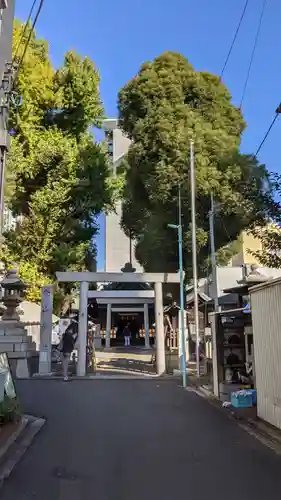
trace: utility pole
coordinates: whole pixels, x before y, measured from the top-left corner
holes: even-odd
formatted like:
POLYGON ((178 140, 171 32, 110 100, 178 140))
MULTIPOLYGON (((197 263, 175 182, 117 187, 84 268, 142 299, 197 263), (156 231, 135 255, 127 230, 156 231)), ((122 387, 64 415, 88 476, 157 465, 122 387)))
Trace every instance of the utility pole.
MULTIPOLYGON (((9 150, 9 132, 7 128, 9 113, 9 108, 12 96, 14 92, 16 83, 33 33, 45 0, 38 0, 39 4, 30 30, 29 27, 26 41, 19 59, 19 63, 15 64, 16 57, 12 58, 13 26, 15 7, 15 0, 0 0, 1 20, 0 18, 1 30, 0 65, 0 158, 0 236, 2 236, 3 229, 4 209, 4 192, 5 170, 6 157, 9 150)), ((28 19, 23 31, 19 46, 16 50, 16 54, 21 43, 24 39, 23 35, 25 34, 31 20, 31 16, 37 0, 34 0, 30 12, 28 19)))
POLYGON ((199 347, 200 343, 199 328, 198 298, 198 286, 197 263, 197 254, 196 231, 196 192, 195 173, 194 150, 194 143, 192 139, 190 142, 190 174, 191 196, 191 211, 192 233, 192 253, 193 275, 194 302, 194 316, 195 322, 196 344, 196 367, 197 377, 200 378, 200 370, 199 347))
POLYGON ((9 113, 9 109, 10 93, 12 85, 13 70, 12 57, 13 19, 14 21, 14 0, 8 2, 4 0, 0 0, 1 20, 0 18, 1 28, 0 66, 0 236, 2 235, 3 229, 4 196, 4 189, 5 169, 6 157, 9 150, 9 134, 7 128, 9 113))
POLYGON ((213 197, 213 193, 211 193, 211 207, 209 213, 209 224, 210 238, 211 254, 212 276, 212 282, 214 293, 214 309, 216 313, 219 312, 218 290, 217 277, 216 251, 215 249, 214 226, 215 206, 213 197))
POLYGON ((182 216, 181 188, 179 184, 178 193, 178 225, 170 224, 167 226, 178 230, 178 245, 179 259, 180 281, 180 309, 181 327, 180 332, 181 360, 181 371, 182 375, 183 387, 187 387, 186 361, 186 352, 185 325, 184 316, 185 312, 184 289, 184 282, 183 259, 183 239, 182 216))
POLYGON ((186 352, 185 325, 184 316, 185 312, 184 289, 183 259, 183 244, 182 233, 183 235, 182 226, 182 215, 181 192, 181 188, 179 184, 178 199, 178 235, 179 257, 180 279, 180 306, 181 328, 181 351, 182 356, 181 356, 183 387, 186 387, 187 382, 186 377, 186 352))
POLYGON ((9 115, 9 95, 12 87, 13 67, 12 63, 6 63, 0 87, 0 102, 1 100, 0 109, 0 238, 3 232, 4 226, 4 193, 5 173, 5 169, 7 154, 9 150, 10 144, 10 138, 9 133, 7 127, 9 115))
POLYGON ((211 192, 211 205, 209 213, 209 226, 210 238, 211 254, 212 276, 212 289, 213 287, 212 295, 214 299, 214 314, 211 319, 212 344, 213 354, 212 352, 213 364, 213 386, 214 394, 219 397, 220 390, 219 389, 220 376, 219 371, 219 350, 217 338, 217 324, 218 314, 220 311, 218 296, 217 269, 216 257, 215 240, 214 234, 215 220, 215 205, 213 195, 211 192))

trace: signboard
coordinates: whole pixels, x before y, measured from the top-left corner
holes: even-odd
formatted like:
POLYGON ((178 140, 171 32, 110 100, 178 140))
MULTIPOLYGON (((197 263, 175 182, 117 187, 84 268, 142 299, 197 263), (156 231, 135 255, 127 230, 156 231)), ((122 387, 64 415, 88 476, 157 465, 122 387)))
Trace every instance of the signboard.
POLYGON ((250 303, 248 303, 244 306, 243 311, 243 313, 251 313, 251 308, 250 303))
POLYGON ((39 371, 40 374, 45 374, 50 373, 51 369, 51 355, 52 333, 52 320, 53 298, 53 289, 52 285, 47 285, 42 288, 41 311, 40 341, 39 371))
POLYGON ((12 399, 16 398, 16 393, 14 384, 9 364, 8 358, 6 353, 0 353, 0 402, 4 400, 5 395, 10 398, 12 399))

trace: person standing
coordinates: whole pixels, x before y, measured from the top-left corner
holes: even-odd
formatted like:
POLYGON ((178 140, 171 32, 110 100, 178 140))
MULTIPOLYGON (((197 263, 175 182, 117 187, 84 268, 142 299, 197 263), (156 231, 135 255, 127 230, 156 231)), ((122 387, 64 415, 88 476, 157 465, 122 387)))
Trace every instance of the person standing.
POLYGON ((69 380, 68 379, 68 371, 71 354, 74 349, 75 344, 78 336, 78 323, 74 318, 66 329, 62 337, 62 343, 61 350, 62 354, 63 376, 65 381, 69 380))
POLYGON ((131 342, 131 332, 129 326, 130 325, 126 325, 123 331, 124 339, 124 345, 127 346, 125 347, 130 346, 131 342))

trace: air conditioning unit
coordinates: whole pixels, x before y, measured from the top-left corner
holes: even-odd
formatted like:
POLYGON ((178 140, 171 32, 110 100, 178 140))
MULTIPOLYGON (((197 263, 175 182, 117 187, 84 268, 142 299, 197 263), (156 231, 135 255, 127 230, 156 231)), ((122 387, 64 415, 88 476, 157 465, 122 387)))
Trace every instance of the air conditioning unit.
POLYGON ((8 0, 0 0, 0 9, 3 9, 8 7, 8 0))

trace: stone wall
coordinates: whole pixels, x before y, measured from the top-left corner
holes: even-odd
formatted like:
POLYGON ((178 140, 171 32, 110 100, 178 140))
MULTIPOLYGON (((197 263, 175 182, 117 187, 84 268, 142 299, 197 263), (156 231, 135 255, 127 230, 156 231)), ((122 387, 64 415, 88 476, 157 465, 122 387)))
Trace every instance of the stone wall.
POLYGON ((6 321, 0 321, 0 352, 4 352, 7 353, 10 363, 13 375, 19 378, 29 377, 32 373, 33 370, 32 365, 36 364, 35 360, 30 358, 38 357, 38 353, 36 351, 36 345, 31 336, 27 335, 27 332, 25 328, 25 324, 20 322, 6 321))

